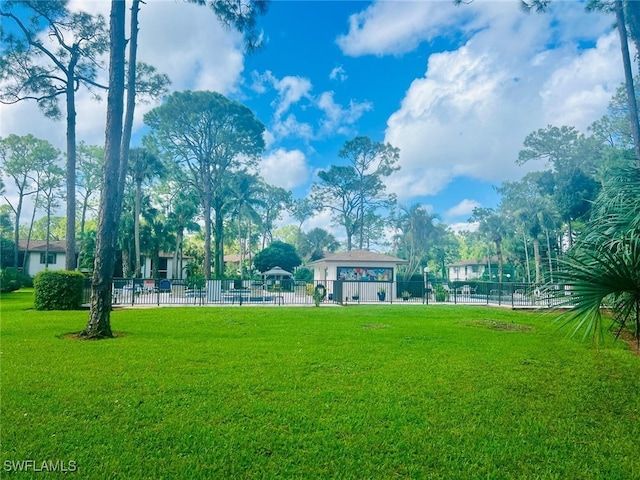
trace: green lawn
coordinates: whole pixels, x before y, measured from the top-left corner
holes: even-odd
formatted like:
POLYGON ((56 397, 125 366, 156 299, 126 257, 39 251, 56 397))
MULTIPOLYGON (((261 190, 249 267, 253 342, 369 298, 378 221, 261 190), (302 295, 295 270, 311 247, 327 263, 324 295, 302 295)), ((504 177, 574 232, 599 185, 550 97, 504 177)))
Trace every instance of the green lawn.
POLYGON ((243 307, 239 308, 170 308, 114 311, 111 322, 119 338, 101 341, 77 341, 63 334, 83 329, 88 312, 38 312, 30 309, 32 292, 15 292, 1 297, 1 434, 0 478, 43 478, 43 473, 14 474, 11 462, 34 460, 39 469, 43 461, 60 461, 78 468, 66 478, 127 479, 299 478, 586 479, 640 479, 640 360, 620 340, 597 351, 557 330, 550 317, 538 313, 479 307, 405 305, 332 308, 243 307))

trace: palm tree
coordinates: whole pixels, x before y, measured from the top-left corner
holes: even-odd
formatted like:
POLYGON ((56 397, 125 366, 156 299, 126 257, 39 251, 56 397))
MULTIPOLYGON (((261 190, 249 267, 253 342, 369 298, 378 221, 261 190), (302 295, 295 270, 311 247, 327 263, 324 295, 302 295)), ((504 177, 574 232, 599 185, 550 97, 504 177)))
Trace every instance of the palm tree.
POLYGON ((575 331, 582 329, 595 340, 603 338, 602 307, 607 306, 611 309, 620 334, 624 328, 631 326, 637 341, 637 347, 640 352, 640 170, 634 164, 636 158, 630 158, 627 165, 613 173, 603 186, 594 206, 594 214, 585 233, 569 253, 563 263, 566 269, 558 275, 570 287, 572 294, 570 302, 574 305, 566 317, 566 323, 577 323, 575 331))
POLYGON ((503 264, 502 241, 505 230, 503 217, 496 213, 494 209, 490 208, 483 208, 477 207, 473 209, 470 221, 479 222, 479 232, 483 235, 491 240, 495 244, 498 261, 498 281, 502 283, 503 277, 503 264))
POLYGON ((237 223, 240 253, 240 269, 241 281, 243 278, 244 250, 243 245, 246 237, 247 241, 247 251, 249 255, 249 268, 251 268, 251 233, 252 222, 258 223, 262 220, 255 208, 256 206, 265 207, 265 202, 259 198, 264 191, 264 187, 257 175, 252 175, 245 172, 241 172, 235 176, 230 186, 232 215, 236 218, 237 223), (242 226, 242 221, 246 218, 248 221, 248 226, 247 236, 245 237, 242 226))
POLYGON ((325 250, 330 251, 334 251, 339 247, 339 243, 331 233, 321 228, 315 228, 304 235, 304 247, 303 252, 309 255, 311 260, 314 261, 323 258, 323 253, 325 250))
POLYGON ((136 186, 135 201, 134 226, 135 260, 135 275, 138 279, 141 275, 141 257, 140 234, 141 201, 142 199, 142 184, 145 180, 149 180, 161 174, 163 167, 159 159, 144 148, 135 148, 130 150, 129 157, 129 162, 130 174, 136 186))
POLYGON ((172 244, 169 224, 166 218, 156 209, 152 207, 147 209, 143 212, 144 224, 142 225, 143 235, 146 240, 146 251, 151 256, 152 262, 152 271, 151 273, 153 278, 158 278, 160 259, 160 252, 165 251, 170 249, 172 244))
POLYGON ((175 232, 175 244, 173 258, 173 270, 175 278, 182 278, 182 246, 185 230, 196 232, 200 230, 200 225, 194 220, 199 211, 197 195, 179 188, 176 194, 172 199, 170 211, 168 215, 169 224, 175 232))
POLYGON ((397 228, 399 232, 396 236, 398 255, 408 260, 408 265, 406 269, 407 274, 410 276, 418 272, 422 261, 427 252, 435 232, 434 220, 439 216, 430 213, 422 206, 416 203, 410 207, 401 207, 402 212, 397 221, 397 228))

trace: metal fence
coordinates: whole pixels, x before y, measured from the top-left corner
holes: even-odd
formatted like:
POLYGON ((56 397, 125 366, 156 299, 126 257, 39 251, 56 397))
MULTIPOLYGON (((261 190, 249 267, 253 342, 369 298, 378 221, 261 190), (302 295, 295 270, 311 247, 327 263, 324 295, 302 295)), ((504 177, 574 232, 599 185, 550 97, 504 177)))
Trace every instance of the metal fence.
MULTIPOLYGON (((112 286, 112 302, 114 306, 171 305, 197 305, 313 305, 317 299, 324 304, 464 304, 478 304, 547 308, 566 304, 571 297, 569 288, 559 284, 544 288, 531 284, 519 283, 471 282, 458 281, 438 283, 402 282, 317 281, 312 283, 293 281, 270 282, 264 283, 260 281, 209 280, 197 286, 191 285, 182 280, 154 279, 114 279, 112 286)), ((85 288, 85 304, 90 302, 90 287, 85 288)))

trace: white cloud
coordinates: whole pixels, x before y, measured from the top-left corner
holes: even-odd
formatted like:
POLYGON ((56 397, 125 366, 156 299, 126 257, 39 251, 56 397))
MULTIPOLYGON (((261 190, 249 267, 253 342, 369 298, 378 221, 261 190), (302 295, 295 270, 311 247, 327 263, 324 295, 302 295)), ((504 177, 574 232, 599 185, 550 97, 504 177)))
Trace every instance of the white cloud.
MULTIPOLYGON (((244 65, 242 37, 239 33, 224 28, 210 9, 187 3, 163 2, 150 2, 143 5, 140 12, 140 24, 138 60, 155 66, 159 72, 167 74, 173 83, 169 87, 173 90, 196 89, 205 89, 227 94, 236 90, 244 65)), ((21 135, 30 133, 50 141, 65 151, 65 121, 55 123, 45 119, 38 110, 34 102, 22 102, 14 105, 0 105, 0 136, 15 133, 21 135)), ((80 89, 77 94, 77 139, 98 144, 104 142, 104 128, 106 113, 106 93, 102 102, 96 102, 86 90, 80 89)), ((88 2, 76 0, 69 3, 70 10, 80 10, 103 14, 108 22, 110 2, 88 2)), ((134 131, 142 126, 142 116, 155 105, 137 105, 134 131)), ((106 85, 107 68, 100 72, 99 81, 106 85)), ((64 110, 64 100, 61 96, 61 105, 64 110)))
POLYGON ((514 164, 524 139, 531 132, 548 124, 570 124, 582 129, 605 113, 608 102, 623 77, 614 33, 603 33, 594 48, 578 50, 575 43, 558 44, 552 50, 546 47, 564 26, 561 19, 542 15, 530 16, 515 15, 505 9, 503 2, 491 2, 483 12, 483 21, 476 19, 475 23, 487 23, 488 27, 476 33, 461 47, 456 50, 431 54, 424 77, 414 80, 407 91, 399 109, 388 118, 385 140, 400 149, 400 171, 393 175, 388 184, 389 190, 397 194, 400 199, 416 196, 437 194, 454 178, 461 176, 496 182, 521 177, 527 170, 514 164), (518 42, 504 41, 517 33, 518 42))
POLYGON ((346 241, 346 235, 343 227, 334 224, 330 210, 326 209, 319 212, 304 223, 303 229, 306 233, 315 228, 322 228, 330 233, 339 241, 346 241))
POLYGON ((313 127, 309 123, 299 122, 293 114, 290 114, 283 120, 278 119, 273 122, 272 130, 275 136, 280 139, 291 136, 292 137, 297 137, 307 141, 313 139, 315 135, 313 131, 313 127))
POLYGON ((350 133, 352 125, 366 112, 372 110, 372 104, 368 102, 357 102, 351 99, 348 106, 344 106, 336 102, 332 91, 326 91, 316 96, 311 93, 313 86, 310 80, 304 77, 292 76, 286 76, 281 79, 276 78, 270 70, 262 74, 252 72, 253 83, 251 87, 256 93, 263 94, 268 93, 268 87, 272 87, 277 93, 277 97, 271 104, 274 109, 273 122, 271 129, 276 138, 295 137, 308 141, 332 134, 346 135, 350 133), (291 112, 297 106, 297 111, 308 117, 311 110, 319 110, 322 114, 314 127, 310 122, 298 121, 296 114, 291 112))
POLYGON ((453 232, 457 234, 466 231, 470 232, 474 232, 478 230, 480 224, 473 222, 474 223, 464 222, 460 222, 458 223, 454 223, 449 225, 449 227, 453 232))
POLYGON ((342 82, 346 81, 348 77, 345 70, 342 65, 339 65, 331 70, 329 77, 332 80, 336 80, 342 82))
POLYGON ((475 200, 464 199, 453 207, 448 210, 445 214, 445 217, 449 217, 470 216, 475 208, 481 207, 481 204, 475 200))
POLYGON ((323 111, 325 115, 321 123, 321 134, 326 133, 330 133, 349 134, 349 127, 353 125, 364 113, 372 109, 372 104, 368 102, 357 103, 351 100, 349 106, 345 108, 335 102, 333 92, 323 92, 317 100, 317 105, 319 109, 323 111))
POLYGON ((616 32, 612 32, 599 38, 594 49, 587 50, 556 69, 542 87, 540 92, 546 117, 553 124, 575 126, 582 130, 603 114, 603 106, 608 104, 616 88, 620 85, 622 68, 620 57, 620 50, 618 37, 616 32))
POLYGON ((378 1, 373 4, 363 11, 349 17, 349 32, 338 37, 336 42, 345 55, 356 56, 371 54, 377 55, 402 54, 411 51, 424 40, 429 40, 452 31, 452 27, 459 25, 462 19, 468 16, 476 8, 473 4, 467 8, 454 7, 453 2, 398 2, 378 1))
POLYGON ((259 167, 260 173, 267 183, 290 190, 304 184, 308 181, 311 170, 307 164, 304 153, 299 150, 288 151, 282 148, 280 148, 263 157, 259 167))

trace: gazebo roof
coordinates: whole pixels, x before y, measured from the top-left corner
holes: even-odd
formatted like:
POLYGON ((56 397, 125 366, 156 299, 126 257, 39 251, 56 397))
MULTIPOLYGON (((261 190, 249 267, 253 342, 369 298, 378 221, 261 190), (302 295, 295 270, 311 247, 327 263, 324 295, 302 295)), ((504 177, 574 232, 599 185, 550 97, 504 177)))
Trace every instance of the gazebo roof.
POLYGON ((263 276, 288 276, 290 277, 294 275, 278 266, 276 266, 265 272, 261 272, 263 276))

